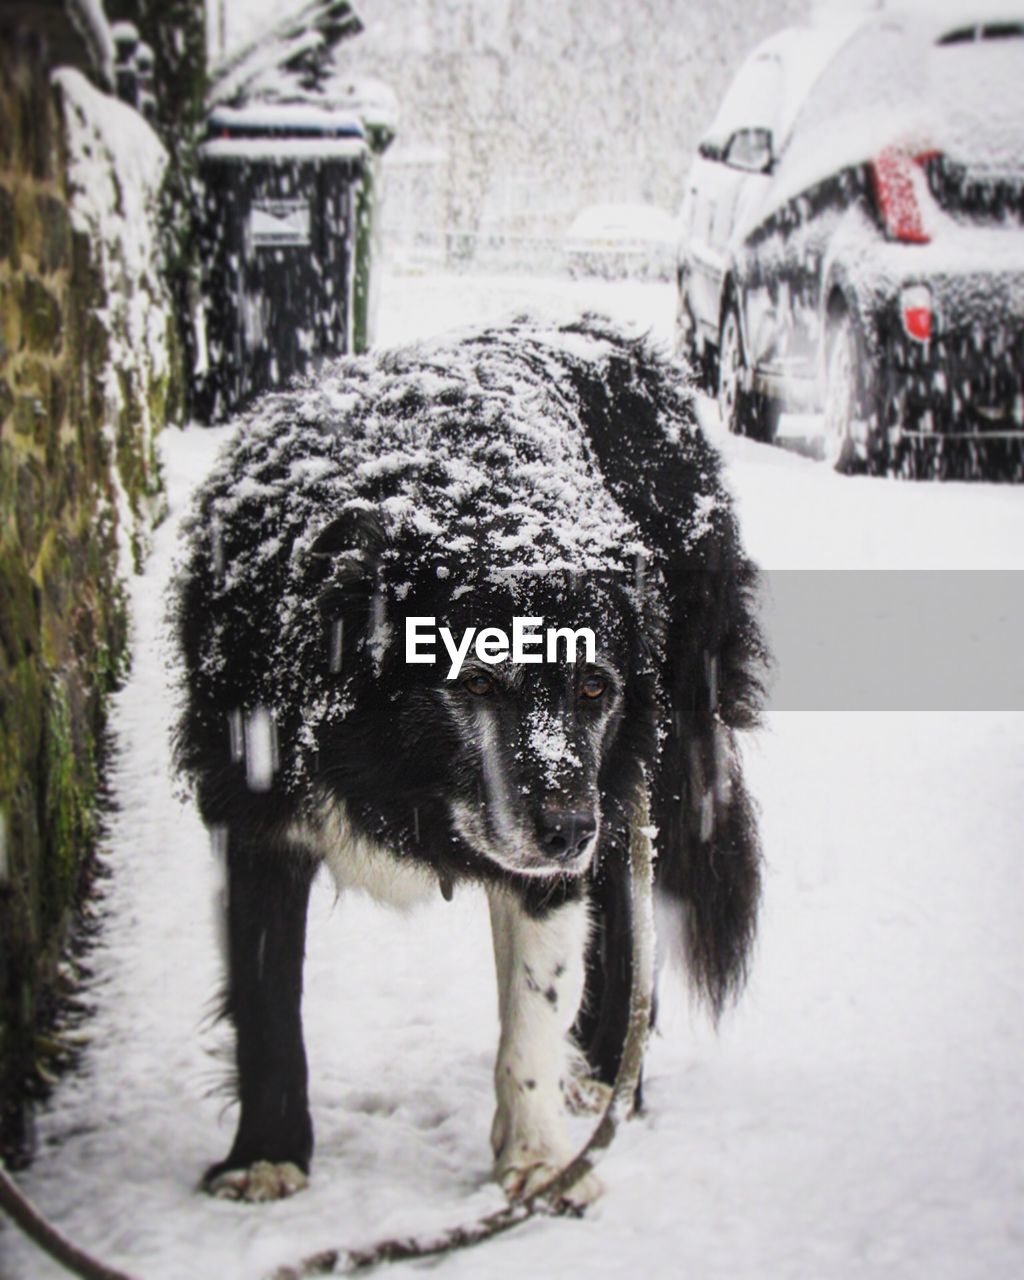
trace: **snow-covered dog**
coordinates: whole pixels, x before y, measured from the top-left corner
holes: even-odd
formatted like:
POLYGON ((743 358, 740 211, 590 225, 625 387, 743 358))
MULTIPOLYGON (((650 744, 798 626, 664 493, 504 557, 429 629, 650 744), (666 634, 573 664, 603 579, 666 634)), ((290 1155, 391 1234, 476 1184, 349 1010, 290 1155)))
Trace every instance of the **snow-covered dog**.
POLYGON ((611 1084, 618 1067, 627 1019, 632 947, 626 856, 631 826, 644 821, 657 828, 657 888, 674 910, 692 980, 716 1012, 743 980, 760 888, 757 837, 734 746, 734 732, 757 721, 762 644, 750 610, 755 571, 743 555, 716 456, 696 425, 687 386, 649 347, 592 318, 561 328, 527 321, 385 356, 344 361, 309 386, 266 398, 244 422, 199 496, 176 604, 186 676, 177 754, 227 858, 227 1011, 236 1031, 240 1119, 231 1152, 205 1175, 209 1190, 255 1200, 288 1193, 304 1183, 314 1148, 300 1010, 307 902, 312 876, 324 861, 339 882, 404 902, 470 880, 486 886, 493 924, 501 1024, 492 1137, 496 1177, 511 1196, 529 1194, 570 1156, 562 1109, 574 1071, 611 1084))

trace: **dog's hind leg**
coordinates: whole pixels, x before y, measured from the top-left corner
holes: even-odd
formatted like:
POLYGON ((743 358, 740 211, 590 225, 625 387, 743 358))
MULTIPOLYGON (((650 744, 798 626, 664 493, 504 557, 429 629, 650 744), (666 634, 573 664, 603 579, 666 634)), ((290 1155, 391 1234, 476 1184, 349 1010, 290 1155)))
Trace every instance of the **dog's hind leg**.
POLYGON ((314 1138, 307 1099, 307 1068, 301 1021, 302 980, 308 899, 315 863, 297 848, 272 848, 233 829, 228 836, 227 931, 228 985, 226 1011, 236 1030, 237 1083, 240 1107, 238 1130, 227 1158, 206 1171, 204 1187, 219 1197, 256 1201, 282 1198, 306 1186, 314 1138))
MULTIPOLYGON (((588 916, 586 901, 572 901, 532 914, 515 894, 495 889, 489 896, 498 984, 501 1036, 495 1071, 497 1105, 491 1134, 496 1179, 511 1197, 527 1197, 550 1179, 575 1154, 566 1127, 564 1093, 574 1073, 569 1033, 582 992, 588 916)), ((591 1174, 574 1187, 568 1199, 584 1205, 598 1196, 601 1184, 591 1174)))

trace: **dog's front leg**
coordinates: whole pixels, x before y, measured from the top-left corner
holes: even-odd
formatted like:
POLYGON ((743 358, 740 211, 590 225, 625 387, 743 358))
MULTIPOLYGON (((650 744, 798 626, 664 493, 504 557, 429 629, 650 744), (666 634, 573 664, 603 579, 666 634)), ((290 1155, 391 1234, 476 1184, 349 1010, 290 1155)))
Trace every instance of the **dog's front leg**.
POLYGON ((227 1158, 206 1171, 204 1187, 218 1197, 252 1201, 277 1200, 305 1187, 314 1143, 307 1097, 307 1068, 301 1021, 302 978, 308 901, 315 864, 301 849, 270 847, 234 828, 228 832, 227 933, 228 982, 226 1011, 236 1031, 236 1061, 240 1116, 235 1140, 227 1158))
MULTIPOLYGON (((569 1035, 583 991, 584 959, 588 927, 587 901, 569 902, 532 915, 514 893, 494 889, 489 896, 498 985, 501 1036, 495 1072, 497 1106, 492 1131, 496 1179, 511 1197, 526 1197, 541 1187, 575 1154, 566 1127, 564 1093, 574 1069, 573 1050, 569 1035)), ((568 1198, 579 1204, 590 1203, 600 1192, 600 1183, 591 1174, 575 1187, 568 1198)))

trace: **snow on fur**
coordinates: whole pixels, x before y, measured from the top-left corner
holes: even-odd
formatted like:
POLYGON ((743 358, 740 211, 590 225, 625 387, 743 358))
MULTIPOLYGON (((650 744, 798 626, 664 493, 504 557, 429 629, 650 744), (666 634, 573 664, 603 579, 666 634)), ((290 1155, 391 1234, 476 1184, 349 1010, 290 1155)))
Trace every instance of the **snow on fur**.
MULTIPOLYGON (((440 343, 423 343, 385 356, 345 359, 288 392, 267 397, 245 417, 202 492, 188 531, 192 544, 191 577, 202 582, 212 607, 202 666, 211 703, 279 708, 303 706, 300 746, 311 753, 319 724, 350 710, 343 685, 325 677, 316 585, 309 571, 311 549, 322 529, 343 515, 364 513, 383 522, 384 540, 370 641, 380 655, 397 638, 386 622, 390 606, 405 599, 413 582, 428 577, 448 581, 452 600, 467 591, 466 573, 520 590, 525 607, 530 579, 542 574, 619 574, 640 581, 650 553, 638 528, 612 496, 583 428, 584 407, 569 373, 582 371, 605 383, 612 365, 628 393, 651 400, 640 369, 656 369, 666 401, 662 417, 666 448, 692 456, 695 468, 710 457, 689 408, 689 391, 682 377, 644 343, 592 318, 574 324, 544 325, 526 319, 440 343), (252 675, 241 688, 226 658, 241 646, 252 654, 252 675)), ((683 527, 695 549, 711 532, 726 500, 710 461, 683 527)), ((306 772, 299 758, 292 782, 306 772)))

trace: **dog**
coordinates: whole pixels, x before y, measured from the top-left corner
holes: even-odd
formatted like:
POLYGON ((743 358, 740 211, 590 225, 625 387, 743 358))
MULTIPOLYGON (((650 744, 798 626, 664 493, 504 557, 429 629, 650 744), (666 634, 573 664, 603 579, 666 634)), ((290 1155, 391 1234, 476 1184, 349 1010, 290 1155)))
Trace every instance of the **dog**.
MULTIPOLYGON (((388 354, 343 360, 305 383, 265 398, 248 414, 196 498, 173 608, 184 673, 175 756, 226 859, 226 1014, 235 1029, 239 1122, 229 1154, 206 1172, 203 1185, 216 1195, 253 1200, 282 1197, 305 1185, 314 1148, 300 1007, 308 891, 317 868, 326 863, 342 891, 357 887, 403 905, 469 881, 485 887, 492 918, 501 1028, 495 1073, 494 1176, 510 1197, 530 1196, 572 1155, 563 1114, 580 1078, 610 1087, 616 1076, 627 1026, 631 972, 630 831, 642 824, 656 829, 656 886, 694 985, 716 1016, 744 982, 755 930, 761 858, 753 809, 743 782, 735 735, 758 724, 766 653, 755 615, 757 570, 744 554, 716 453, 697 425, 689 381, 650 344, 593 315, 566 325, 526 318, 388 354)), ((592 1178, 574 1191, 582 1204, 598 1192, 592 1178)))

